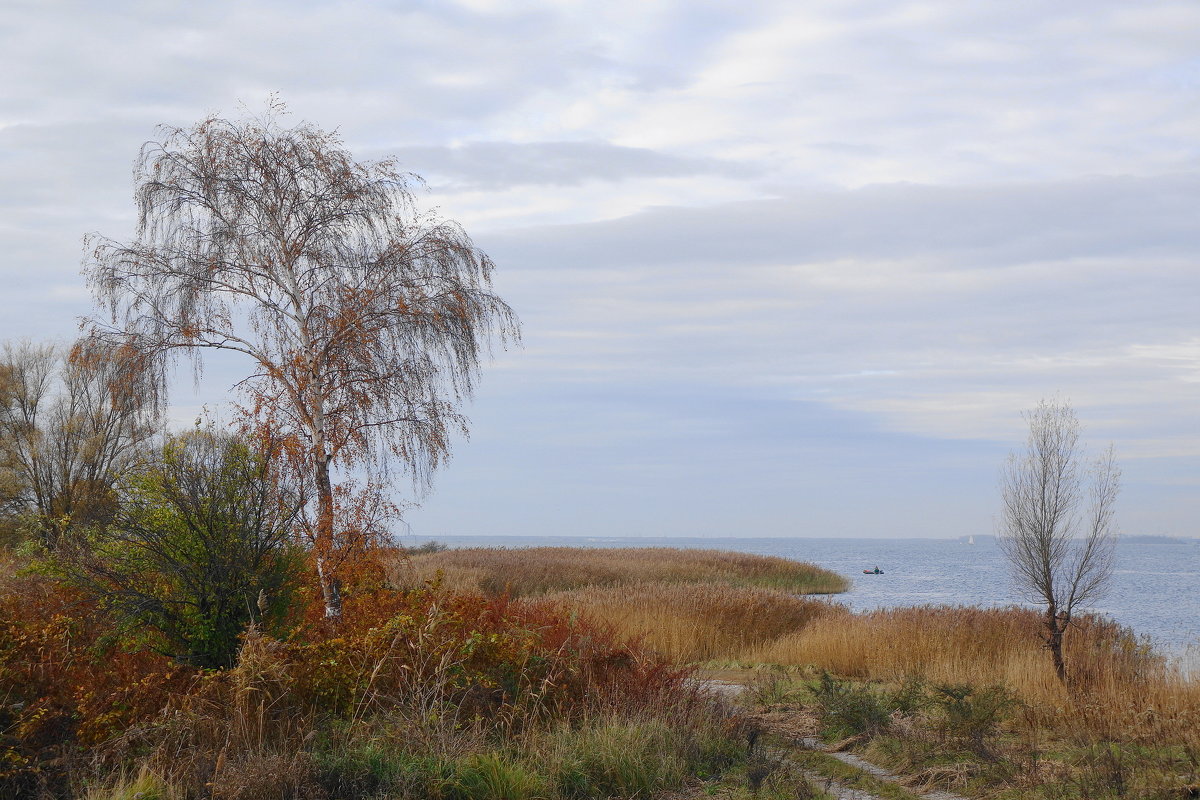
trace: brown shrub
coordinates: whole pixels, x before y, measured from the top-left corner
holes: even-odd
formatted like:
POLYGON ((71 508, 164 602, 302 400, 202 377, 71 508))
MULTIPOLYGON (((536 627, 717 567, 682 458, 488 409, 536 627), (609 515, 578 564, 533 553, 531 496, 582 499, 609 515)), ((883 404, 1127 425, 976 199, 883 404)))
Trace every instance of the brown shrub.
POLYGON ((90 747, 157 716, 172 693, 186 688, 192 680, 195 672, 149 652, 125 652, 116 645, 110 621, 82 596, 48 577, 17 574, 18 561, 5 562, 0 595, 0 797, 15 787, 27 787, 34 776, 41 785, 58 785, 65 781, 64 771, 78 747, 90 747))

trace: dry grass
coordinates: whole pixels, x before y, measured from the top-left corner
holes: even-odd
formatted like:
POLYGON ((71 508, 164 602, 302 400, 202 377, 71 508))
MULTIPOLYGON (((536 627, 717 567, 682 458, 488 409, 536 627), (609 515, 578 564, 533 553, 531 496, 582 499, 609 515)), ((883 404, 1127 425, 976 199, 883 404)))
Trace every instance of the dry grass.
POLYGON ((787 665, 813 664, 843 676, 891 680, 913 675, 940 682, 981 682, 1023 686, 1029 695, 1042 696, 1052 692, 1056 680, 1037 638, 1038 621, 1032 612, 1014 609, 999 610, 952 607, 920 607, 883 610, 858 614, 835 620, 823 620, 762 647, 756 660, 787 665))
MULTIPOLYGON (((990 609, 938 606, 878 610, 837 620, 822 620, 766 646, 757 654, 761 660, 783 664, 813 664, 845 676, 893 680, 915 675, 934 682, 1004 684, 1029 700, 1045 703, 1062 703, 1064 696, 1039 637, 1040 618, 1036 611, 1020 608, 990 609)), ((1073 674, 1088 685, 1122 684, 1161 673, 1163 665, 1125 629, 1104 620, 1085 618, 1066 637, 1067 656, 1073 674)))
POLYGON ((746 654, 761 648, 820 619, 849 617, 844 607, 822 600, 809 599, 779 590, 718 584, 684 584, 660 582, 630 586, 593 587, 547 595, 541 601, 613 625, 621 635, 638 640, 678 662, 717 660, 741 660, 746 654))
POLYGON ((837 605, 788 594, 800 591, 830 591, 842 585, 839 577, 816 590, 808 579, 823 580, 822 571, 784 559, 695 550, 538 548, 525 550, 471 549, 414 556, 404 578, 409 584, 433 579, 440 569, 444 587, 468 591, 544 597, 547 602, 613 626, 620 634, 637 639, 679 662, 718 661, 811 666, 845 676, 871 680, 898 681, 915 677, 941 684, 1003 685, 1023 701, 1029 725, 1076 732, 1081 740, 1098 737, 1127 742, 1174 742, 1200 755, 1200 682, 1171 670, 1127 629, 1103 619, 1082 618, 1067 635, 1065 652, 1078 689, 1071 697, 1058 681, 1040 638, 1041 619, 1035 610, 1019 608, 916 607, 854 614, 837 605))
POLYGON ((1021 608, 987 609, 952 607, 919 607, 820 617, 793 633, 784 635, 748 654, 745 659, 785 665, 812 665, 847 677, 889 681, 918 677, 933 683, 1005 686, 1024 702, 1029 724, 1062 730, 1073 729, 1082 737, 1152 744, 1174 742, 1200 748, 1200 683, 1171 669, 1127 629, 1104 619, 1084 618, 1067 634, 1066 647, 1067 664, 1078 688, 1071 697, 1058 681, 1039 637, 1040 618, 1036 611, 1021 608))
POLYGON ((735 586, 770 588, 805 594, 829 594, 845 591, 848 582, 841 576, 810 564, 777 557, 720 551, 667 548, 618 548, 608 549, 547 547, 514 549, 498 548, 472 548, 421 554, 395 560, 388 573, 394 586, 415 586, 440 580, 443 588, 455 591, 496 595, 507 592, 513 597, 532 596, 587 587, 607 587, 654 583, 711 583, 735 586))

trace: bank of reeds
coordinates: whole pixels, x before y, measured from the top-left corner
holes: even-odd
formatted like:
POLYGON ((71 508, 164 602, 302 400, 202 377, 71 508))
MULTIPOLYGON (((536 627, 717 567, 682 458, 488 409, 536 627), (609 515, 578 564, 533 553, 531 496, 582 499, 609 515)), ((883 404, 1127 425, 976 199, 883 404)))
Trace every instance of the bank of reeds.
POLYGON ((852 613, 836 603, 800 597, 779 591, 713 584, 653 583, 629 586, 594 587, 550 594, 537 600, 607 624, 678 662, 739 662, 815 668, 850 678, 895 683, 917 679, 932 685, 1002 686, 1022 702, 1023 716, 1029 726, 1077 734, 1080 738, 1144 743, 1192 741, 1200 729, 1200 683, 1173 670, 1130 630, 1102 617, 1080 616, 1066 637, 1066 656, 1075 691, 1069 693, 1057 679, 1041 637, 1041 616, 1036 610, 1016 607, 992 609, 930 606, 852 613))
POLYGON ((1023 703, 1022 715, 1028 728, 1058 731, 1085 740, 1125 742, 1154 746, 1170 743, 1200 747, 1200 683, 1172 669, 1130 630, 1102 617, 1079 617, 1064 641, 1073 690, 1068 691, 1056 677, 1040 635, 1041 618, 1037 611, 1024 608, 986 609, 940 606, 893 609, 817 618, 803 628, 783 636, 744 656, 744 660, 789 665, 809 665, 851 678, 894 683, 914 679, 940 685, 1003 686, 1023 703))
POLYGON ((835 627, 822 618, 798 634, 781 638, 760 653, 762 658, 821 666, 826 670, 771 673, 782 685, 752 696, 788 696, 808 705, 828 741, 855 748, 874 762, 905 773, 914 785, 1006 800, 1031 797, 1079 800, 1122 797, 1162 800, 1200 796, 1200 683, 1171 668, 1126 629, 1106 619, 1084 617, 1069 632, 1066 644, 1070 689, 1061 686, 1036 633, 1040 615, 1027 609, 969 609, 941 607, 890 610, 850 616, 835 627))
POLYGON ((779 590, 721 584, 683 584, 658 582, 625 586, 602 586, 544 595, 541 602, 612 625, 623 636, 634 639, 677 662, 692 662, 714 660, 744 660, 751 654, 822 619, 842 619, 850 616, 844 607, 824 600, 807 598, 779 590))
MULTIPOLYGON (((999 609, 944 606, 927 606, 880 610, 856 614, 837 620, 820 619, 771 643, 755 654, 758 660, 782 664, 811 664, 850 677, 890 680, 914 677, 945 683, 977 682, 1005 685, 1031 702, 1059 704, 1065 696, 1040 638, 1041 618, 1036 610, 1015 607, 999 609)), ((1164 664, 1127 629, 1102 618, 1084 616, 1077 619, 1065 640, 1067 659, 1076 682, 1091 686, 1120 685, 1160 675, 1164 664)))
POLYGON ((586 548, 548 547, 511 549, 494 547, 457 549, 430 553, 416 553, 393 562, 388 575, 396 586, 416 586, 437 581, 444 589, 493 596, 506 593, 515 598, 588 587, 623 586, 651 583, 711 583, 748 587, 771 588, 801 594, 831 594, 847 590, 846 578, 813 565, 784 558, 723 551, 668 548, 586 548))

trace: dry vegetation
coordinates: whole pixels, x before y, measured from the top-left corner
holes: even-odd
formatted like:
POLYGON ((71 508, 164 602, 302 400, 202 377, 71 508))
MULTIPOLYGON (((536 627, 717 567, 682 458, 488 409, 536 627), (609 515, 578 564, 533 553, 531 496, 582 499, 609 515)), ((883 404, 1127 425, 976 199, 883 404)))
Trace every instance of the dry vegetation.
MULTIPOLYGON (((534 606, 548 605, 606 624, 677 661, 776 666, 792 676, 810 675, 791 696, 812 708, 820 705, 822 673, 842 677, 826 685, 824 698, 852 720, 836 734, 849 737, 876 760, 913 775, 917 784, 1009 800, 1137 797, 1151 800, 1200 796, 1200 682, 1179 673, 1127 629, 1104 618, 1081 616, 1066 639, 1066 656, 1073 688, 1064 690, 1042 641, 1040 613, 1026 608, 987 609, 934 606, 852 613, 837 603, 744 585, 649 582, 630 586, 619 579, 603 585, 554 592, 529 601, 534 606)), ((536 573, 539 565, 527 561, 523 570, 536 573)))
POLYGON ((1067 660, 1076 689, 1069 693, 1058 680, 1038 633, 1039 615, 1028 608, 983 609, 942 606, 895 609, 816 619, 803 629, 780 637, 747 656, 744 660, 795 666, 810 665, 854 679, 891 682, 919 679, 932 684, 1003 686, 1025 704, 1025 716, 1038 724, 1060 729, 1081 727, 1098 738, 1152 743, 1167 738, 1178 742, 1183 731, 1200 728, 1200 683, 1179 674, 1127 629, 1103 618, 1083 617, 1067 639, 1067 660))
POLYGON ((497 595, 506 593, 513 598, 590 587, 607 587, 654 583, 698 584, 705 583, 777 589, 800 594, 831 594, 845 591, 849 583, 841 576, 809 564, 783 558, 722 551, 667 548, 634 548, 590 549, 557 547, 511 549, 501 548, 469 548, 417 554, 393 564, 389 577, 398 586, 417 586, 434 581, 447 590, 497 595))
POLYGON ((1004 687, 1024 704, 1023 717, 1047 729, 1085 731, 1087 736, 1144 743, 1157 737, 1180 743, 1185 730, 1200 729, 1200 684, 1172 670, 1128 630, 1103 618, 1082 617, 1066 640, 1067 658, 1077 690, 1071 697, 1057 679, 1041 639, 1039 614, 1027 608, 985 609, 942 606, 884 610, 854 614, 835 602, 808 598, 776 588, 798 564, 786 560, 712 551, 541 548, 524 550, 477 549, 416 555, 407 580, 430 579, 443 570, 443 587, 537 597, 536 602, 613 627, 623 637, 634 639, 676 662, 728 662, 813 668, 860 680, 893 682, 916 679, 932 683, 1004 687))
POLYGON ((251 630, 234 669, 207 674, 148 653, 121 651, 83 599, 38 574, 16 575, 16 560, 0 560, 0 789, 31 797, 150 798, 396 797, 498 798, 645 796, 730 767, 747 756, 738 721, 699 699, 683 663, 775 665, 772 681, 750 693, 775 708, 821 715, 827 730, 926 784, 999 799, 1180 798, 1200 795, 1200 684, 1173 671, 1127 629, 1103 619, 1084 617, 1067 638, 1067 657, 1075 689, 1064 691, 1038 635, 1039 617, 1032 610, 922 607, 854 614, 837 603, 765 586, 786 573, 787 561, 706 552, 555 549, 472 552, 447 560, 477 591, 451 591, 449 580, 397 591, 381 579, 349 593, 346 622, 335 632, 322 622, 319 596, 309 598, 290 638, 277 640, 251 630), (512 582, 479 586, 508 569, 512 582))
POLYGON ((546 595, 543 602, 613 625, 623 636, 637 640, 676 661, 684 663, 715 660, 743 660, 750 654, 825 617, 844 619, 849 613, 842 606, 777 590, 716 584, 647 583, 638 585, 593 587, 546 595))
POLYGON ((112 800, 285 800, 289 798, 365 798, 469 800, 647 796, 723 770, 745 757, 746 747, 736 720, 688 681, 688 672, 616 636, 610 629, 544 606, 432 590, 395 591, 367 579, 347 590, 344 620, 333 626, 325 620, 319 591, 300 597, 290 635, 276 639, 251 628, 231 669, 204 671, 142 649, 125 648, 107 615, 81 595, 43 573, 25 571, 30 562, 0 554, 0 798, 112 800))
POLYGON ((1066 657, 1073 688, 1065 690, 1038 634, 1039 615, 1030 610, 921 607, 819 617, 803 628, 743 656, 744 661, 785 665, 790 676, 807 675, 810 680, 758 688, 756 695, 777 702, 787 698, 819 713, 830 741, 861 750, 871 759, 911 775, 916 784, 992 798, 1064 800, 1125 797, 1159 800, 1200 796, 1200 682, 1176 671, 1125 628, 1103 618, 1083 617, 1066 639, 1066 657))
MULTIPOLYGON (((907 676, 945 683, 1005 684, 1030 702, 1060 706, 1065 700, 1065 691, 1056 677, 1040 636, 1040 614, 1028 608, 988 609, 941 606, 881 610, 819 621, 779 638, 752 655, 752 660, 789 665, 814 664, 843 676, 881 680, 900 680, 907 676)), ((1121 626, 1093 617, 1083 617, 1066 643, 1074 677, 1090 686, 1120 686, 1162 674, 1162 663, 1121 626)))

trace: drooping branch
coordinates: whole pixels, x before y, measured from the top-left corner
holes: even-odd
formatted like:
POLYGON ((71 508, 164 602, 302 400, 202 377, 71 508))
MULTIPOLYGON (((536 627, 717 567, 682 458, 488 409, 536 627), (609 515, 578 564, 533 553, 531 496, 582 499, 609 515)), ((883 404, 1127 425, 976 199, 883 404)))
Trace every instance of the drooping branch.
POLYGON ((264 119, 231 121, 212 117, 189 129, 164 127, 162 140, 143 146, 136 171, 137 237, 131 244, 94 237, 88 280, 109 318, 91 321, 94 334, 133 343, 163 371, 176 354, 190 356, 197 371, 202 350, 233 350, 253 360, 253 373, 237 384, 253 417, 307 448, 304 462, 316 489, 319 541, 331 542, 333 493, 329 469, 362 469, 378 477, 399 466, 421 490, 448 455, 453 432, 466 432, 459 405, 472 394, 492 341, 505 345, 520 335, 515 314, 491 289, 492 262, 457 224, 417 210, 409 177, 390 161, 358 162, 335 135, 305 124, 286 129, 270 114, 264 119))

